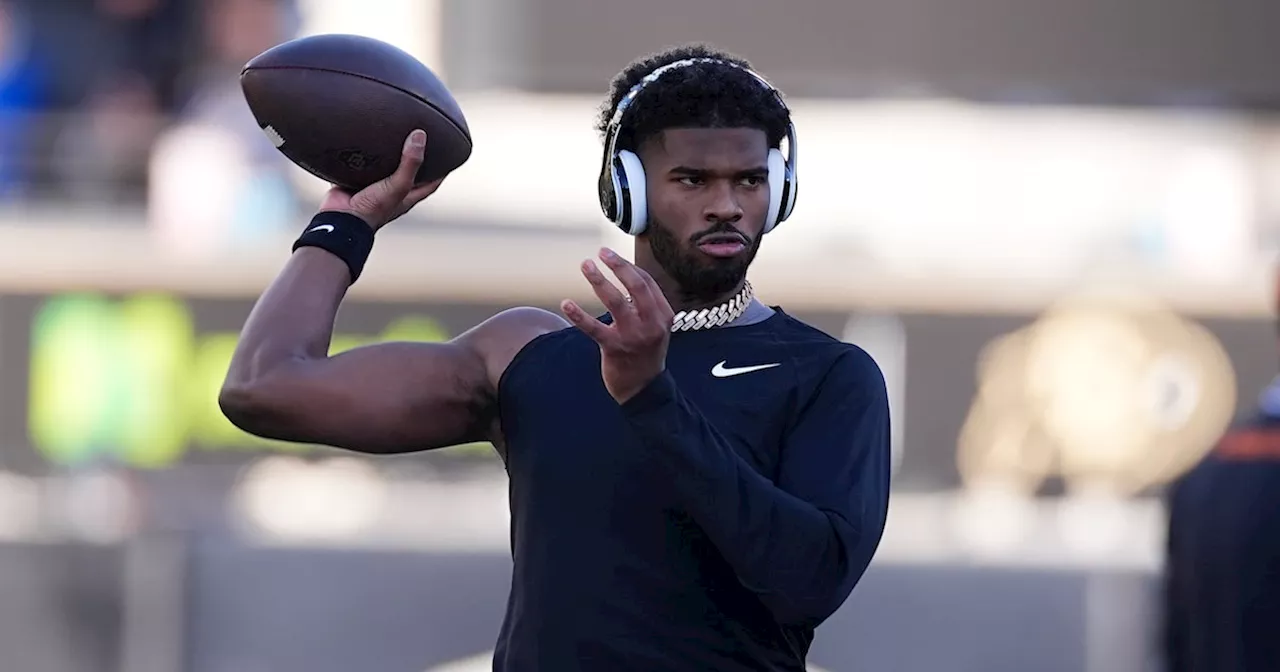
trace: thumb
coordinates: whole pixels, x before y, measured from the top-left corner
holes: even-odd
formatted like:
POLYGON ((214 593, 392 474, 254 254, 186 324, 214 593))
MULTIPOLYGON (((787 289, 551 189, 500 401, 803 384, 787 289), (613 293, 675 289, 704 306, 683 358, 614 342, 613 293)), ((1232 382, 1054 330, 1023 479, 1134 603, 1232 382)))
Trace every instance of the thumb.
POLYGON ((425 131, 419 129, 411 132, 404 142, 400 164, 389 180, 401 199, 414 187, 418 171, 424 160, 425 155, 426 135, 425 131))
POLYGON ((414 130, 405 140, 399 165, 391 175, 365 188, 351 198, 351 209, 364 218, 376 227, 393 217, 395 210, 414 187, 418 170, 423 162, 425 154, 426 134, 421 130, 414 130))

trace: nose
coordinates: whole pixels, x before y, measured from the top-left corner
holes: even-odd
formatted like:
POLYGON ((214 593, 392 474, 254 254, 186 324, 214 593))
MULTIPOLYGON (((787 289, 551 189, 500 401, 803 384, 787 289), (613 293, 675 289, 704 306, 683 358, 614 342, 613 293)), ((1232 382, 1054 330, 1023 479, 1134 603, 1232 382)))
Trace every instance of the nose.
POLYGON ((707 202, 704 211, 704 218, 710 222, 735 222, 741 219, 743 215, 743 210, 738 195, 731 182, 726 180, 722 181, 717 180, 707 192, 707 202))

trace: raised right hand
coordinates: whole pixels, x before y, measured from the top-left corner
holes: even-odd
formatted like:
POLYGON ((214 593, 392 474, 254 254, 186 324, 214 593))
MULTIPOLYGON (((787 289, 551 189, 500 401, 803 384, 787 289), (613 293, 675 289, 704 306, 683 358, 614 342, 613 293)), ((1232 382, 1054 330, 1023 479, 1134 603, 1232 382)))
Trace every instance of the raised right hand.
POLYGON ((415 178, 425 156, 426 134, 423 130, 415 130, 406 138, 400 163, 393 174, 353 194, 337 187, 331 188, 325 196, 319 211, 334 211, 350 213, 359 217, 376 231, 407 212, 436 191, 443 179, 415 186, 415 178))

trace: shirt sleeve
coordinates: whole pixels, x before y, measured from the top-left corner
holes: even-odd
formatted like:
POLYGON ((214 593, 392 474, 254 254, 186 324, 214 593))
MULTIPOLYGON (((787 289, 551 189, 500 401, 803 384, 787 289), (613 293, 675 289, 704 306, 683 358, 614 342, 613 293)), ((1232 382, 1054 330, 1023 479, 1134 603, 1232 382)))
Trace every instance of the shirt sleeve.
POLYGON ((757 472, 679 390, 674 379, 666 371, 621 407, 630 427, 643 446, 664 457, 680 501, 734 569, 741 583, 759 596, 781 623, 817 626, 843 604, 868 565, 881 539, 886 519, 889 493, 890 452, 889 411, 884 377, 873 359, 861 349, 852 349, 835 361, 784 438, 776 483, 757 472))

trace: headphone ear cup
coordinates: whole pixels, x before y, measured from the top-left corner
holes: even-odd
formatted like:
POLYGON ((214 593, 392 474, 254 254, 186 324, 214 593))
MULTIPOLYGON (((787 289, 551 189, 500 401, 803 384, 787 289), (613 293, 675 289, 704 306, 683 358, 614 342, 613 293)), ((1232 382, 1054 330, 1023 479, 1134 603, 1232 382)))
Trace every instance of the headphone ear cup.
POLYGON ((790 218, 793 213, 797 199, 798 191, 798 181, 795 170, 794 164, 784 164, 785 177, 784 179, 782 204, 779 217, 779 222, 785 221, 790 218))
POLYGON ((615 220, 621 230, 633 236, 640 235, 647 227, 647 183, 642 163, 637 155, 627 150, 618 151, 614 164, 615 183, 618 187, 617 192, 618 204, 621 210, 621 216, 615 220))
POLYGON ((615 161, 605 161, 599 176, 597 185, 599 202, 604 215, 609 221, 617 223, 621 215, 619 200, 619 179, 616 173, 615 161))
POLYGON ((787 197, 787 169, 785 160, 781 151, 775 148, 770 150, 767 161, 768 175, 768 182, 770 197, 768 209, 762 233, 769 233, 781 220, 781 210, 787 197))

